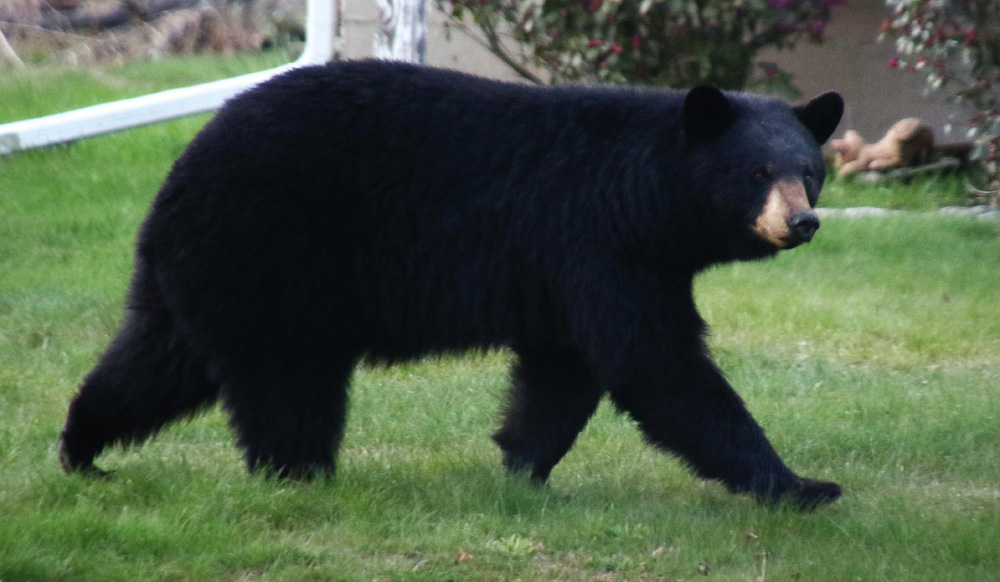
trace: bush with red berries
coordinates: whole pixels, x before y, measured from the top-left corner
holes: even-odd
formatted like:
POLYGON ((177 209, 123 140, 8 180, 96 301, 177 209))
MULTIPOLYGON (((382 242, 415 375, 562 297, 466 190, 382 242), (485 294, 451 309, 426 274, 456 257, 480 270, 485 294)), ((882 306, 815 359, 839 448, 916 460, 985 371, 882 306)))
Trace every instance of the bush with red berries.
POLYGON ((749 88, 793 96, 797 95, 790 75, 773 64, 754 62, 759 51, 766 48, 787 49, 803 39, 819 43, 823 39, 832 8, 845 0, 435 0, 437 6, 451 17, 452 25, 469 33, 521 75, 537 83, 559 83, 571 81, 623 83, 687 87, 707 82, 728 90, 749 88))
POLYGON ((1000 0, 886 0, 893 17, 883 25, 883 34, 895 39, 897 54, 888 64, 893 68, 917 72, 926 76, 929 91, 945 91, 976 111, 969 120, 969 136, 975 140, 974 158, 981 161, 992 190, 1000 190, 1000 0))

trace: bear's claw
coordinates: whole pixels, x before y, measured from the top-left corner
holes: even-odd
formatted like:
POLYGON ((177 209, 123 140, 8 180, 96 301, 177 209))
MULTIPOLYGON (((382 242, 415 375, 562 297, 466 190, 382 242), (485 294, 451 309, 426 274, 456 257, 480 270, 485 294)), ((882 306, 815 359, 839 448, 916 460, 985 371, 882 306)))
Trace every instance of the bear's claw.
POLYGON ((786 493, 785 498, 800 509, 809 511, 833 502, 840 498, 842 494, 842 487, 837 483, 801 478, 797 486, 786 493))
POLYGON ((65 440, 60 441, 59 457, 60 463, 64 472, 68 474, 76 473, 91 478, 107 479, 113 477, 113 472, 101 469, 93 464, 92 458, 85 461, 80 459, 75 459, 68 449, 65 440))

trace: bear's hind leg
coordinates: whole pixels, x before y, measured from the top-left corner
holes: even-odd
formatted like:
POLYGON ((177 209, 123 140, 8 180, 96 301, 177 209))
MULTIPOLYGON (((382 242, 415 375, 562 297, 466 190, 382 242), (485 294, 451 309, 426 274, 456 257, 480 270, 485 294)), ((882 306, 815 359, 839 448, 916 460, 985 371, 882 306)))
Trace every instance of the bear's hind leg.
POLYGON ((226 409, 230 414, 230 423, 237 435, 237 444, 243 451, 248 468, 252 473, 261 470, 283 478, 306 479, 321 475, 332 475, 335 469, 334 456, 340 442, 346 417, 348 384, 353 365, 353 359, 338 362, 300 360, 297 365, 279 358, 268 362, 257 362, 252 368, 237 371, 223 382, 222 393, 226 409))
POLYGON ((125 445, 141 442, 168 423, 182 416, 189 415, 215 402, 218 392, 216 385, 209 380, 205 362, 194 355, 176 329, 155 285, 141 261, 137 266, 123 325, 97 365, 86 377, 70 406, 66 424, 61 435, 60 460, 65 472, 77 471, 97 475, 105 473, 93 466, 93 460, 105 447, 116 442, 125 445))
POLYGON ((552 469, 571 448, 577 436, 597 408, 603 393, 580 360, 567 354, 527 352, 519 352, 518 359, 512 370, 513 385, 503 425, 492 437, 503 451, 505 466, 512 471, 531 470, 531 480, 541 483, 546 481, 552 469))

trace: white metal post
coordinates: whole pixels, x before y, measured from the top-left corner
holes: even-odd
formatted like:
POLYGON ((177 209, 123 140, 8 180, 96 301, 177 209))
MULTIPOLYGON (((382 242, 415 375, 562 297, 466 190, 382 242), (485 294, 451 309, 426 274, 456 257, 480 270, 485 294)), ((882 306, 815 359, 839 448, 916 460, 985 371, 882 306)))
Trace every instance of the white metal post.
POLYGON ((424 64, 426 52, 426 43, 425 0, 377 0, 379 11, 379 26, 373 42, 374 54, 375 58, 424 64))
POLYGON ((180 88, 47 116, 0 125, 0 155, 22 150, 46 146, 215 110, 226 100, 248 88, 295 67, 326 62, 334 55, 338 13, 335 7, 336 0, 307 0, 306 42, 302 55, 293 63, 264 71, 184 88, 180 88))

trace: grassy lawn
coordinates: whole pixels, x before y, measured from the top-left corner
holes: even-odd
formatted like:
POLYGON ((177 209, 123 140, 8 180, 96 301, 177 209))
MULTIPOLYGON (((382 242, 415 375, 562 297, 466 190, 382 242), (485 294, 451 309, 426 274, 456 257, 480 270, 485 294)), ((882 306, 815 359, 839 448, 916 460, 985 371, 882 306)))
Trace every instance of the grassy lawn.
POLYGON ((903 210, 928 211, 944 206, 956 205, 960 206, 968 204, 965 192, 965 180, 962 174, 947 173, 949 174, 932 174, 915 177, 910 183, 903 183, 898 181, 874 184, 865 184, 851 180, 841 181, 829 180, 819 201, 821 206, 834 207, 872 206, 903 210))
MULTIPOLYGON (((56 580, 130 581, 239 580, 491 580, 974 581, 1000 582, 1000 223, 921 215, 873 219, 826 219, 815 242, 771 261, 713 269, 698 280, 698 302, 713 328, 712 346, 721 365, 790 465, 805 475, 842 482, 846 496, 834 505, 810 514, 763 507, 692 478, 677 462, 644 446, 634 425, 605 404, 543 490, 505 475, 489 435, 495 427, 510 357, 507 352, 430 359, 391 368, 362 368, 355 373, 351 415, 336 483, 288 484, 246 476, 221 411, 170 428, 142 448, 106 453, 100 464, 117 472, 115 480, 95 481, 60 473, 56 443, 69 399, 117 327, 129 274, 134 233, 169 166, 204 120, 202 116, 0 160, 0 582, 56 580)), ((93 72, 0 72, 0 122, 163 88, 260 69, 282 63, 279 55, 232 60, 192 59, 93 72)), ((948 202, 953 182, 931 180, 887 193, 863 185, 833 185, 831 205, 865 204, 924 208, 948 202)))

